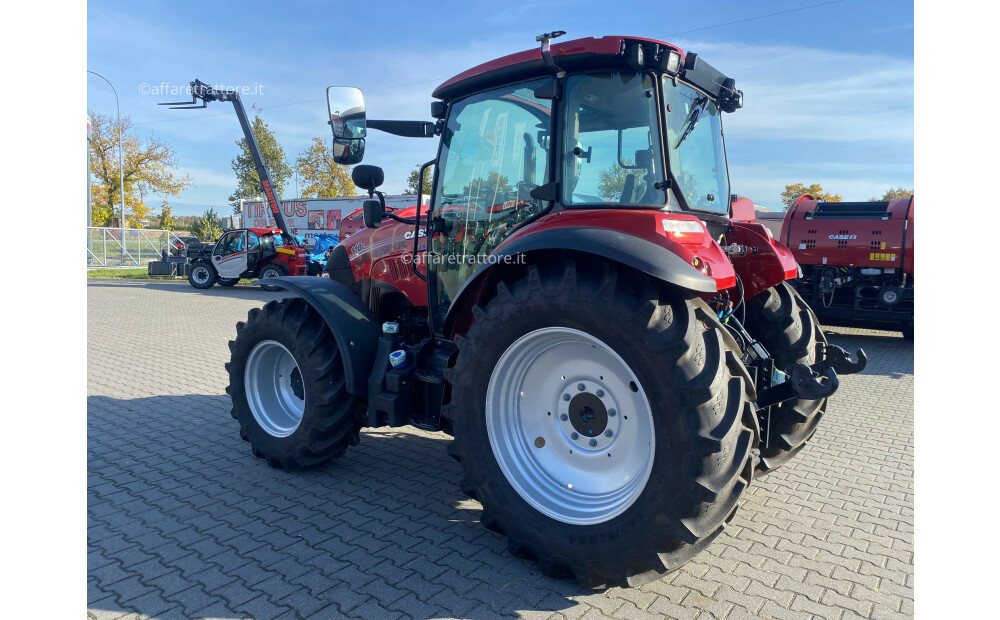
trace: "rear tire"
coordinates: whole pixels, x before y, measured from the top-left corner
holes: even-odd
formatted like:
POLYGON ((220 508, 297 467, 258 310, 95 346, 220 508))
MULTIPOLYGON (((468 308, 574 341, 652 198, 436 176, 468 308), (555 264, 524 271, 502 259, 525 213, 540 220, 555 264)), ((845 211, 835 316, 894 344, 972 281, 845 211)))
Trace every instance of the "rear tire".
MULTIPOLYGON (((816 361, 820 345, 827 345, 827 340, 815 315, 807 303, 789 283, 782 282, 747 301, 746 327, 750 334, 761 342, 774 359, 775 368, 784 371, 797 362, 812 366, 816 361)), ((778 468, 799 453, 815 432, 825 410, 827 398, 816 400, 791 399, 771 408, 770 429, 762 429, 760 462, 757 467, 759 472, 766 473, 778 468)))
POLYGON ((448 450, 466 470, 463 491, 483 504, 482 522, 488 529, 507 535, 509 551, 519 557, 537 560, 543 573, 555 577, 575 577, 588 587, 638 586, 682 565, 711 543, 734 513, 739 498, 751 481, 754 419, 749 404, 756 396, 735 342, 701 299, 600 259, 584 265, 565 258, 525 267, 498 285, 496 297, 473 310, 474 322, 466 334, 457 338, 458 358, 446 375, 453 391, 442 413, 455 436, 448 450), (595 447, 583 429, 576 440, 560 413, 566 408, 572 425, 580 421, 572 408, 578 396, 601 396, 622 404, 617 414, 606 408, 603 420, 620 420, 610 443, 602 426, 592 436, 601 441, 595 447), (637 451, 649 450, 650 464, 635 474, 649 477, 639 486, 605 475, 637 451), (651 424, 646 445, 612 442, 628 436, 628 424, 642 425, 651 424), (524 350, 528 365, 523 370, 509 364, 524 350), (545 338, 535 350, 521 348, 540 334, 545 338), (551 380, 556 390, 532 389, 551 380), (555 358, 545 358, 546 346, 556 350, 555 358), (531 398, 518 400, 524 390, 534 392, 531 398), (627 501, 615 502, 615 494, 627 496, 627 501), (577 480, 577 491, 563 486, 577 480), (587 489, 600 482, 607 490, 587 489))
POLYGON ((209 263, 202 261, 194 262, 189 268, 188 277, 189 282, 194 288, 201 289, 209 289, 217 282, 217 274, 215 270, 209 263))
POLYGON ((224 278, 218 277, 217 282, 220 286, 229 287, 235 286, 240 280, 240 278, 224 278))
POLYGON ((231 382, 226 390, 233 400, 232 416, 239 421, 241 438, 251 443, 254 455, 267 461, 271 466, 286 469, 298 469, 316 465, 343 455, 348 446, 358 444, 360 430, 365 418, 362 400, 347 394, 343 366, 334 337, 320 315, 305 300, 295 298, 268 302, 262 309, 256 308, 249 311, 247 322, 238 322, 236 340, 229 342, 231 361, 225 365, 231 382))

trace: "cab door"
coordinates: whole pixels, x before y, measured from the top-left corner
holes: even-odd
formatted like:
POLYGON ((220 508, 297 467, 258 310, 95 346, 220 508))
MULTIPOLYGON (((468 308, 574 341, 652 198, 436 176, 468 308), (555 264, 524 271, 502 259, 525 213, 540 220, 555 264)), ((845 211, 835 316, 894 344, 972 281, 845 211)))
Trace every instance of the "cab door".
POLYGON ((433 204, 430 249, 427 268, 430 302, 436 328, 440 328, 453 299, 466 281, 487 261, 490 254, 518 225, 540 213, 548 205, 530 196, 531 190, 549 182, 551 101, 534 97, 534 91, 550 80, 546 79, 506 86, 462 99, 452 104, 447 125, 443 133, 438 175, 433 204))
POLYGON ((234 230, 224 234, 217 243, 213 252, 213 265, 221 278, 239 278, 247 269, 248 262, 247 247, 247 230, 234 230))

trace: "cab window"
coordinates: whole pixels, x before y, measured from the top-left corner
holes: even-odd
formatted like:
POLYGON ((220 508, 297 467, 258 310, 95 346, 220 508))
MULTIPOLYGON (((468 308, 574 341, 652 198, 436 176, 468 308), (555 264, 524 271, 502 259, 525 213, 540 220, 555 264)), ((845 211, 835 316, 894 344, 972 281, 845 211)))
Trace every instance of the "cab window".
POLYGON ((569 205, 589 204, 600 205, 662 206, 667 201, 663 186, 664 167, 659 137, 657 106, 653 79, 647 74, 607 72, 569 76, 566 88, 566 112, 563 122, 563 203, 569 205))
POLYGON ((242 231, 237 231, 228 233, 222 237, 216 245, 213 254, 220 255, 224 256, 244 251, 244 235, 242 231))
POLYGON ((551 100, 536 99, 533 92, 549 80, 536 81, 508 86, 471 96, 453 104, 442 138, 439 177, 434 204, 434 232, 431 243, 434 260, 431 271, 436 274, 436 308, 442 319, 455 294, 482 261, 520 224, 540 213, 547 204, 531 197, 531 190, 549 181, 549 139, 551 128, 551 100))

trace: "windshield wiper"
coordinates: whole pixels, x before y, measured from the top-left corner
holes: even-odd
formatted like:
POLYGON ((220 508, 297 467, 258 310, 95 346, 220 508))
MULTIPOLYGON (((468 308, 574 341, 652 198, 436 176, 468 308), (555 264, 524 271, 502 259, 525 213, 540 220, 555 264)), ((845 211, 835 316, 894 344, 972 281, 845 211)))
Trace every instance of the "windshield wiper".
POLYGON ((691 110, 685 120, 687 126, 685 130, 679 138, 674 147, 676 151, 684 141, 692 132, 695 128, 708 101, 708 97, 701 97, 695 101, 695 105, 691 110))

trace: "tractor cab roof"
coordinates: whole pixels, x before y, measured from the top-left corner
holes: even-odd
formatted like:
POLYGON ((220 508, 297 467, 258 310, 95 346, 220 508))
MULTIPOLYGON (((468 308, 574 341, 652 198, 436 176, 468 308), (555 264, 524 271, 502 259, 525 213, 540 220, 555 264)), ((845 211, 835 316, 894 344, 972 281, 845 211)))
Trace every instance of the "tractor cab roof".
MULTIPOLYGON (((659 69, 666 66, 666 59, 671 52, 676 52, 681 58, 676 74, 686 81, 700 88, 714 98, 735 96, 735 82, 692 53, 685 54, 681 48, 669 43, 649 38, 620 36, 583 38, 551 44, 552 59, 559 68, 567 71, 582 70, 621 69, 631 70, 646 69, 659 69)), ((447 80, 435 89, 433 96, 439 99, 452 99, 483 90, 554 73, 552 68, 547 66, 539 47, 502 57, 471 68, 447 80)))
MULTIPOLYGON (((493 86, 508 83, 551 72, 546 66, 539 47, 501 57, 487 62, 467 70, 441 84, 433 93, 434 97, 443 99, 452 98, 493 86)), ((591 37, 551 44, 551 52, 553 59, 559 67, 568 70, 576 68, 611 66, 617 58, 620 63, 628 41, 645 42, 645 47, 677 50, 683 58, 683 51, 674 45, 656 40, 636 37, 615 36, 591 37)))

